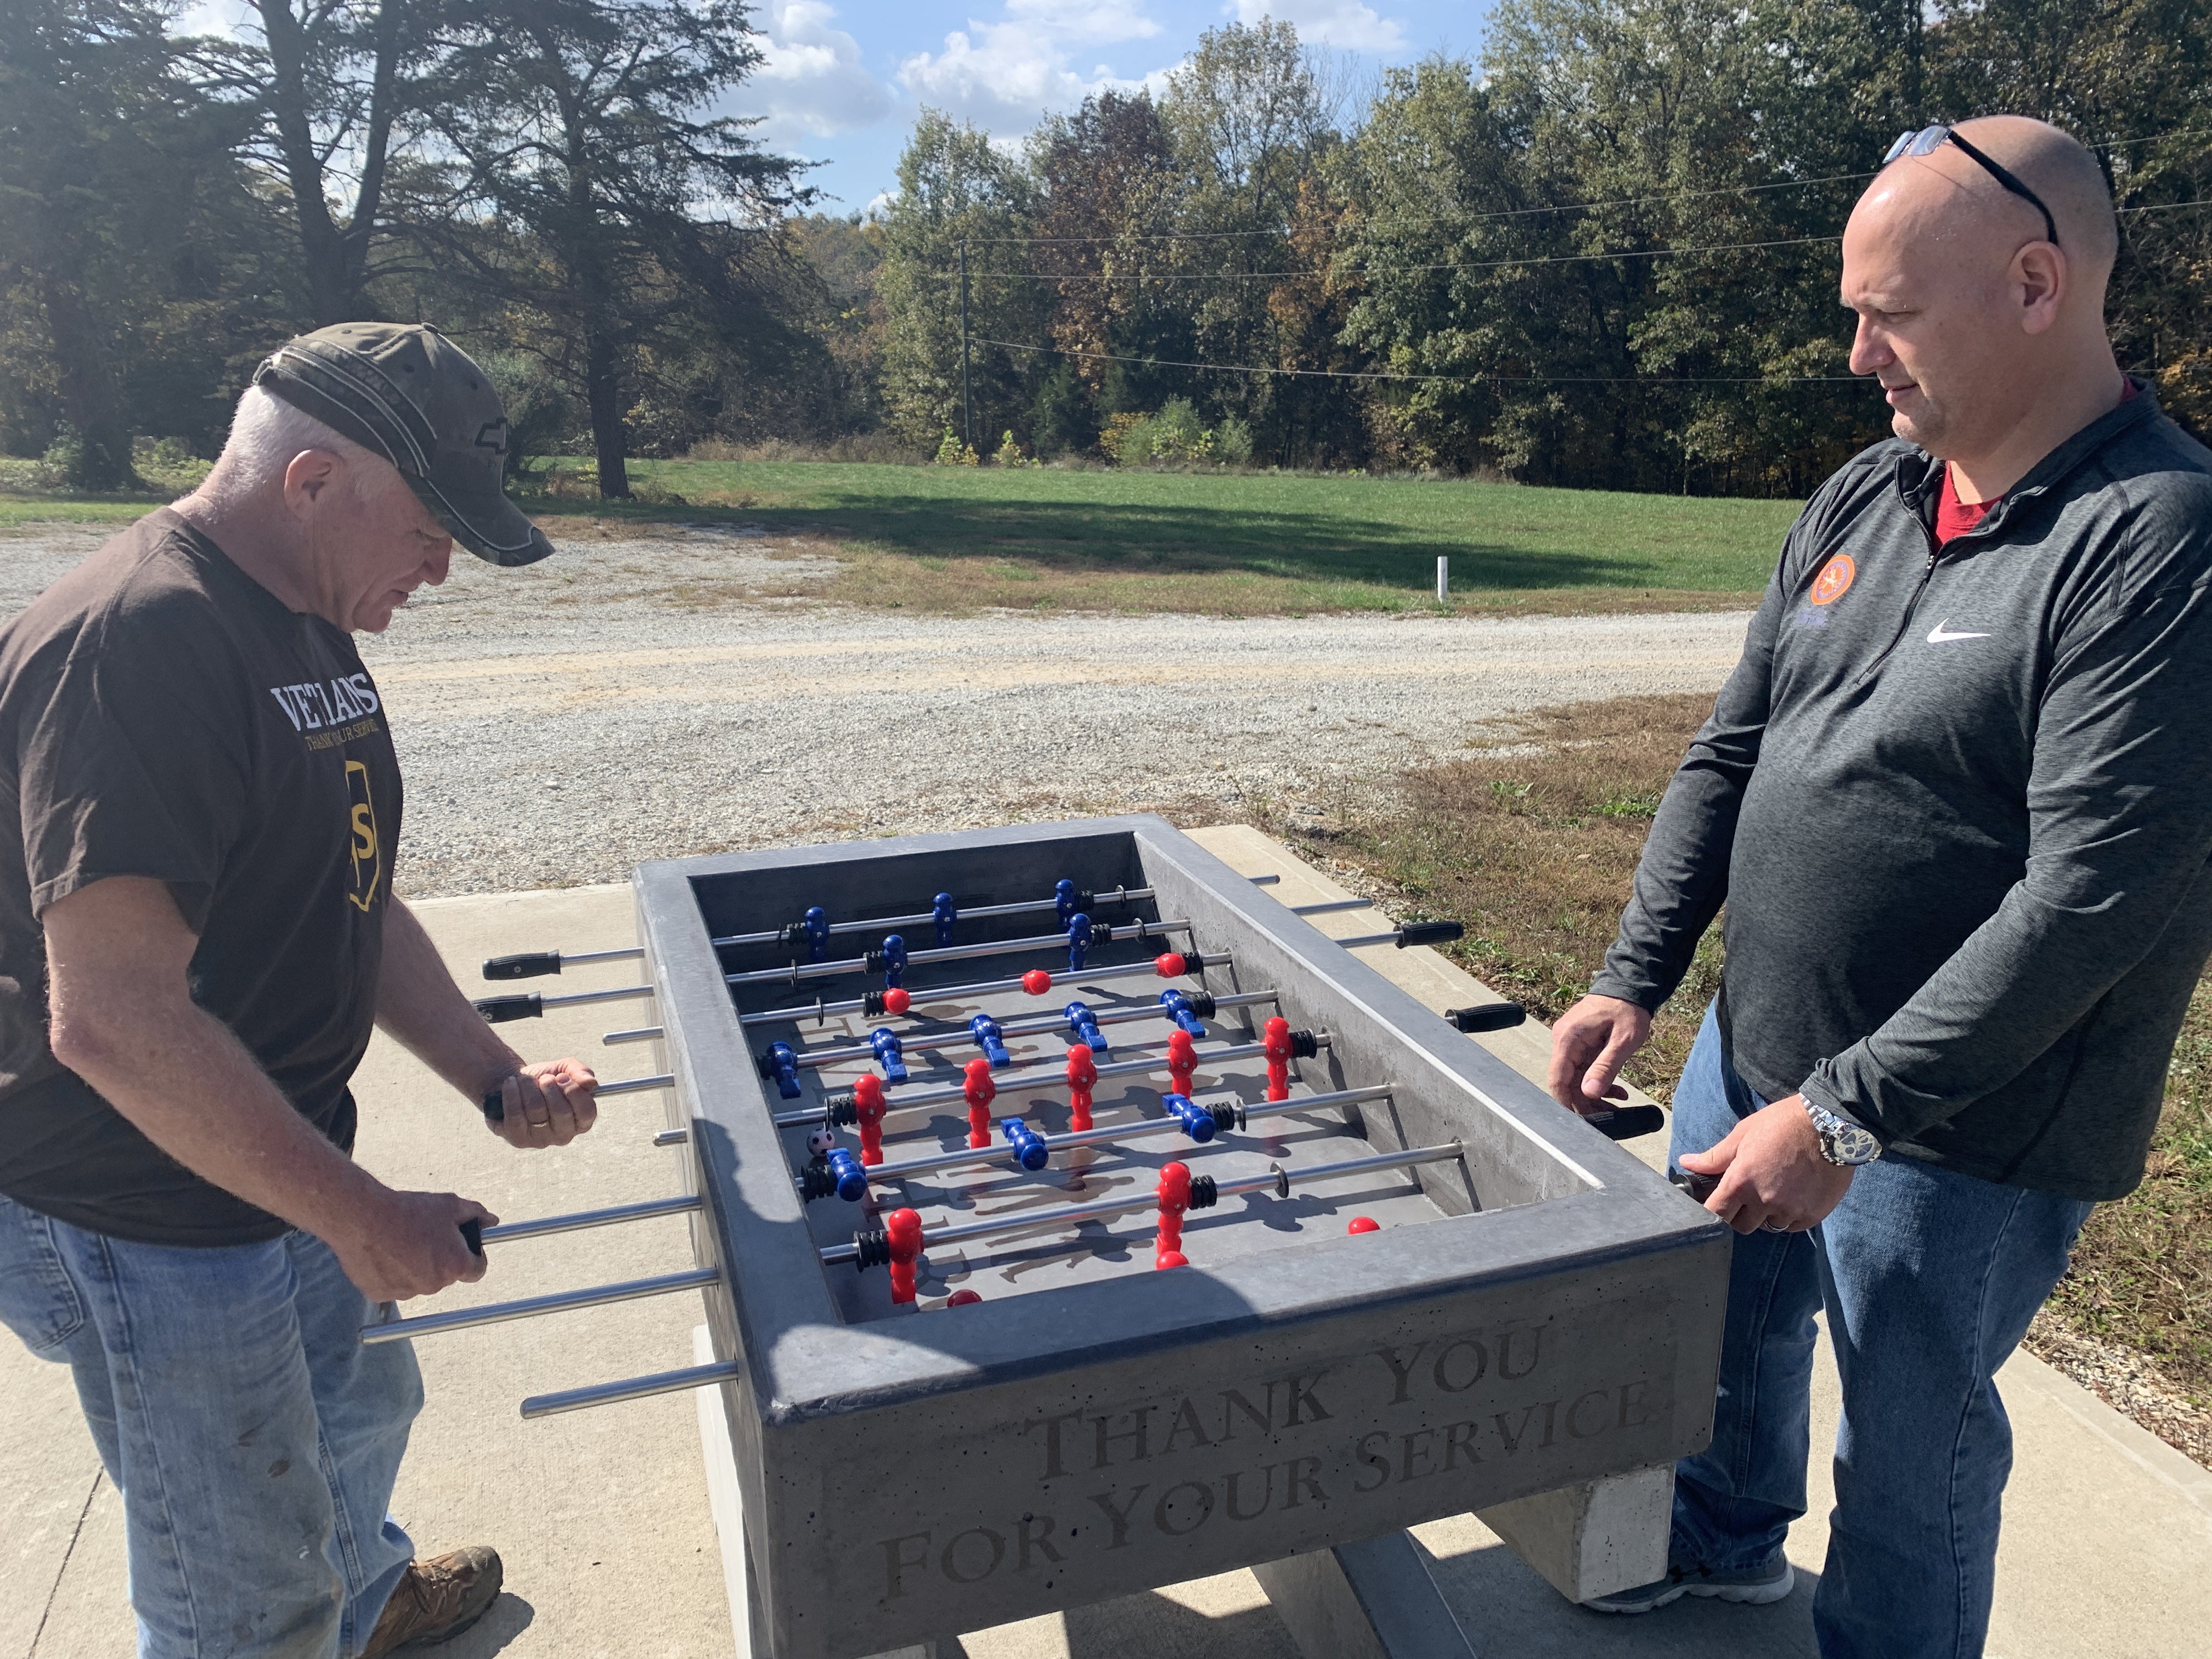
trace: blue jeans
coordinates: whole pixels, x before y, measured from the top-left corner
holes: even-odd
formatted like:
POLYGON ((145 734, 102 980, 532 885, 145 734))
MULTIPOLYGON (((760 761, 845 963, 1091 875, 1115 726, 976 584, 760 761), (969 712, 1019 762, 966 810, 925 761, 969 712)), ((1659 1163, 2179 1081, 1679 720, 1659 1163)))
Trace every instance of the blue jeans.
MULTIPOLYGON (((1843 1389, 1829 1548, 1812 1610, 1822 1659, 1969 1659, 1982 1653, 1990 1608, 2002 1491, 2012 1463, 2009 1424, 1992 1378, 2060 1276, 2092 1204, 2049 1193, 1994 1183, 1893 1156, 1860 1169, 1838 1207, 1810 1233, 1739 1235, 1734 1246, 1713 1441, 1705 1452, 1678 1463, 1671 1553, 1677 1568, 1755 1569, 1780 1553, 1790 1523, 1805 1512, 1815 1314, 1825 1306, 1843 1389)), ((1671 1154, 1705 1151, 1765 1103, 1727 1065, 1716 1019, 1709 1011, 1674 1097, 1671 1154)))
POLYGON ((143 1659, 335 1659, 359 1653, 414 1549, 386 1510, 422 1389, 408 1344, 363 1346, 356 1331, 380 1314, 347 1279, 325 1243, 300 1231, 264 1244, 201 1249, 127 1243, 63 1224, 0 1197, 0 1317, 38 1356, 69 1364, 101 1462, 125 1502, 131 1599, 143 1659))

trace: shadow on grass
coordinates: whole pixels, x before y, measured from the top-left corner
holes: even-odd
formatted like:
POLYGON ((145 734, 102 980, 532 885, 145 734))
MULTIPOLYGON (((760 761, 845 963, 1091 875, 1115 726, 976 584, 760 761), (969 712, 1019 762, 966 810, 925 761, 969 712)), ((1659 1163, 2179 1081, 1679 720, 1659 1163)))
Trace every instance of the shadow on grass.
POLYGON ((542 517, 579 515, 640 523, 742 521, 776 532, 825 534, 928 560, 1018 560, 1058 574, 1236 574, 1369 585, 1412 592, 1432 589, 1437 556, 1449 557, 1454 587, 1503 590, 1578 587, 1714 587, 1711 580, 1687 581, 1662 562, 1436 536, 1412 527, 1321 513, 1218 507, 1191 504, 953 500, 919 494, 844 500, 820 508, 760 505, 738 508, 526 499, 527 509, 542 517))

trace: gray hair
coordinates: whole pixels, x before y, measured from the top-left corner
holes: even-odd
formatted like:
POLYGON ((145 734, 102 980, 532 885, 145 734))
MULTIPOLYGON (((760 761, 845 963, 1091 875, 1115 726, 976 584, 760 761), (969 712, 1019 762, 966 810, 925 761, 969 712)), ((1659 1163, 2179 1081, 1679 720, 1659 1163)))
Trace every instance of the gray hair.
POLYGON ((358 501, 379 501, 392 487, 406 487, 404 479, 386 458, 343 435, 323 422, 258 386, 250 386, 240 398, 224 448, 198 493, 203 499, 222 505, 241 502, 268 489, 279 489, 289 463, 305 450, 318 449, 335 453, 346 464, 349 485, 358 501))

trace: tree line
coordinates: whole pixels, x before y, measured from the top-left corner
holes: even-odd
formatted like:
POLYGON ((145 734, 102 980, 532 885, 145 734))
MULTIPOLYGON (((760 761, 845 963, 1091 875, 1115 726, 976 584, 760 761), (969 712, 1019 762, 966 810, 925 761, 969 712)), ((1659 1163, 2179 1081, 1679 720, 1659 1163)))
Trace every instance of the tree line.
POLYGON ((1882 428, 1880 407, 1848 378, 1835 237, 1894 135, 1932 120, 2007 110, 2049 118, 2095 147, 2123 214, 2112 315, 2121 359, 2200 432, 2212 428, 2212 9, 2194 0, 1500 0, 1479 64, 1437 58, 1366 82, 1274 21, 1212 29, 1158 94, 1104 92, 1009 147, 933 111, 915 122, 889 205, 872 216, 825 214, 798 164, 715 111, 762 61, 741 0, 258 0, 258 30, 239 40, 176 37, 176 0, 0 0, 0 452, 50 455, 83 489, 128 483, 133 437, 170 436, 209 454, 252 362, 296 330, 374 315, 435 321, 485 360, 507 396, 520 454, 588 453, 602 494, 627 495, 626 459, 719 441, 823 444, 865 434, 911 454, 1037 456, 1223 456, 1267 465, 1491 471, 1533 482, 1705 493, 1800 494, 1882 428))
POLYGON ((1016 155, 939 115, 916 125, 883 228, 881 394, 886 417, 917 444, 962 426, 959 289, 966 269, 969 387, 980 442, 1009 429, 1035 453, 1085 450, 1127 414, 1188 398, 1202 422, 1246 431, 1266 462, 1496 471, 1534 482, 1643 489, 1800 495, 1887 427, 1880 407, 1847 373, 1850 321, 1838 304, 1838 235, 1852 204, 1898 132, 1941 119, 2008 111, 2050 118, 2095 147, 2123 215, 2111 314, 2120 356, 2179 416, 2212 429, 2212 11, 2196 0, 1501 0, 1480 64, 1438 58, 1385 74, 1364 97, 1348 100, 1284 23, 1215 29, 1156 98, 1108 93, 1040 125, 1016 155))
POLYGON ((766 152, 740 122, 710 112, 761 60, 745 5, 721 0, 256 0, 256 33, 240 39, 173 36, 179 0, 7 0, 0 7, 0 449, 36 454, 60 443, 70 483, 101 489, 129 480, 134 434, 174 436, 208 453, 253 362, 295 331, 376 316, 436 322, 490 360, 526 444, 587 441, 607 494, 628 495, 624 463, 669 405, 711 418, 714 386, 737 366, 752 374, 811 349, 806 322, 817 283, 785 222, 811 199, 798 162, 766 152))

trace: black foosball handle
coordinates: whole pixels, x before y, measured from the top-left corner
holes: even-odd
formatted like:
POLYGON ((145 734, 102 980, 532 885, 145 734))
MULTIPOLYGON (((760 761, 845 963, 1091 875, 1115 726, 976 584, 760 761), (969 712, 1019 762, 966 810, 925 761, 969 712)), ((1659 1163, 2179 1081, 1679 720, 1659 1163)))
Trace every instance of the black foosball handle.
POLYGON ((1697 1174, 1670 1165, 1668 1171, 1668 1180, 1702 1206, 1711 1197, 1719 1183, 1719 1176, 1697 1174))
POLYGON ((1463 923, 1449 920, 1409 923, 1398 929, 1395 947, 1402 950, 1410 946, 1430 945, 1458 940, 1464 936, 1463 923))
POLYGON ((543 997, 536 994, 514 994, 475 1000, 473 1006, 488 1024, 495 1024, 525 1018, 536 1018, 543 1016, 543 997))
POLYGON ((488 1123, 498 1123, 504 1120, 503 1086, 488 1091, 482 1102, 482 1111, 488 1123))
POLYGON ((1606 1113, 1586 1115, 1585 1121, 1609 1138, 1619 1141, 1659 1131, 1665 1127, 1664 1112, 1656 1104, 1620 1108, 1606 1113))
POLYGON ((483 979, 492 981, 513 980, 560 974, 562 970, 562 957, 559 951, 515 954, 488 959, 483 963, 482 973, 483 979))
POLYGON ((1515 1001, 1446 1010, 1443 1017, 1462 1033, 1472 1034, 1510 1029, 1522 1024, 1527 1018, 1525 1007, 1515 1001))
POLYGON ((480 1257, 483 1255, 482 1235, 482 1224, 477 1218, 473 1218, 459 1223, 459 1228, 471 1253, 480 1257))

